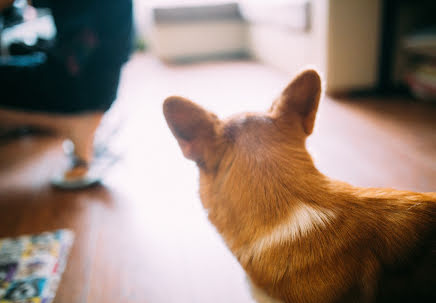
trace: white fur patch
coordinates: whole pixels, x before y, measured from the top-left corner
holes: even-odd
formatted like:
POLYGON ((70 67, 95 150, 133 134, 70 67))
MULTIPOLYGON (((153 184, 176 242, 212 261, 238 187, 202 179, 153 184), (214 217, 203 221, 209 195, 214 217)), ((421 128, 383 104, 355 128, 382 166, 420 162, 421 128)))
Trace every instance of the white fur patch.
POLYGON ((257 303, 282 303, 282 302, 275 299, 266 294, 263 290, 257 287, 248 279, 248 280, 251 290, 252 295, 254 299, 257 303))
POLYGON ((311 206, 302 203, 297 207, 285 221, 275 226, 271 232, 253 241, 248 247, 244 247, 240 252, 240 257, 248 257, 253 254, 258 255, 263 251, 275 246, 285 243, 297 240, 299 238, 303 237, 313 230, 325 227, 331 220, 335 218, 335 215, 332 211, 323 209, 317 209, 311 206))

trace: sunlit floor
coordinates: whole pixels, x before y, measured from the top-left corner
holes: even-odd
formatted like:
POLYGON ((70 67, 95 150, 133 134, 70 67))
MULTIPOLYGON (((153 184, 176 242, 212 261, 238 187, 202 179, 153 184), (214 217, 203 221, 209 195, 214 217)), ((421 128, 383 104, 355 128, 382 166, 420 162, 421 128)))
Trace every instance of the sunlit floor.
MULTIPOLYGON (((50 177, 66 165, 59 140, 44 136, 28 136, 16 139, 0 140, 0 238, 60 228, 70 228, 76 232, 76 240, 55 302, 69 302, 190 303, 252 302, 243 272, 214 229, 208 222, 198 197, 197 171, 195 165, 183 157, 163 118, 162 102, 166 96, 176 94, 188 97, 223 117, 242 111, 258 111, 266 109, 293 76, 288 75, 253 62, 208 63, 182 66, 167 66, 149 55, 137 54, 124 69, 118 100, 107 118, 122 121, 119 136, 110 145, 122 152, 123 157, 105 177, 103 186, 81 191, 62 191, 51 188, 49 184, 50 177)), ((420 191, 436 191, 436 105, 395 99, 333 100, 326 98, 322 102, 315 132, 308 145, 320 170, 330 176, 356 185, 392 187, 420 191)))

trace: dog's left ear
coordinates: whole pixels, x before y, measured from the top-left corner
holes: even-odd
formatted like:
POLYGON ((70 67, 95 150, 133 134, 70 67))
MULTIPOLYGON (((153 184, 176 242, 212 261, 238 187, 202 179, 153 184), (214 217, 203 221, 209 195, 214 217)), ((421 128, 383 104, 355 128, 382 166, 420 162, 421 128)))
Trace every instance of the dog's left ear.
POLYGON ((213 113, 209 112, 200 106, 189 100, 178 96, 174 96, 166 99, 163 106, 164 115, 169 127, 176 138, 183 153, 186 158, 193 160, 200 166, 204 166, 207 160, 211 158, 211 154, 215 152, 214 147, 216 141, 217 129, 219 122, 218 118, 213 113))
POLYGON ((306 70, 298 75, 285 89, 282 93, 280 97, 273 106, 272 110, 273 114, 282 119, 293 119, 297 118, 301 121, 304 131, 308 136, 312 133, 314 126, 315 119, 321 93, 321 80, 319 74, 314 70, 306 70))

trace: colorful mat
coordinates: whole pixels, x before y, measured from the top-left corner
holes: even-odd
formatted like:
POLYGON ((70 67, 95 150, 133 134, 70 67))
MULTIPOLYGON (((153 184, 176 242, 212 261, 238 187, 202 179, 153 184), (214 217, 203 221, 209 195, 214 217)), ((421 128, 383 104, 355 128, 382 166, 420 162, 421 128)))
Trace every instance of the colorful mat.
POLYGON ((46 232, 41 234, 11 238, 0 239, 0 303, 49 303, 53 301, 59 283, 67 261, 67 259, 74 237, 72 232, 68 230, 60 230, 52 232, 46 232))

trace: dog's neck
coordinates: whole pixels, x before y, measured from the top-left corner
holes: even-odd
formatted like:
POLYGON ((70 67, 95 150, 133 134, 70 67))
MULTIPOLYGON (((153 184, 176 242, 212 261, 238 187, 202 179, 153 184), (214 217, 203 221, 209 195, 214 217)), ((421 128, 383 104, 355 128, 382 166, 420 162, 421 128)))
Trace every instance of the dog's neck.
POLYGON ((223 169, 218 173, 222 175, 214 178, 223 181, 218 184, 213 183, 207 174, 201 174, 201 188, 200 192, 203 204, 208 211, 210 220, 226 238, 231 239, 240 238, 240 243, 248 242, 256 233, 274 228, 281 224, 287 224, 293 218, 294 231, 289 232, 295 236, 300 233, 295 231, 300 230, 303 234, 311 229, 310 222, 320 224, 334 216, 329 205, 337 200, 337 194, 330 192, 330 185, 332 181, 317 170, 309 154, 304 149, 287 151, 294 155, 295 160, 290 162, 278 161, 271 161, 271 157, 282 157, 282 154, 274 154, 270 151, 241 159, 227 159, 228 163, 221 164, 227 169, 223 169), (238 162, 238 168, 232 167, 234 162, 238 162), (274 163, 287 163, 281 166, 274 163))

